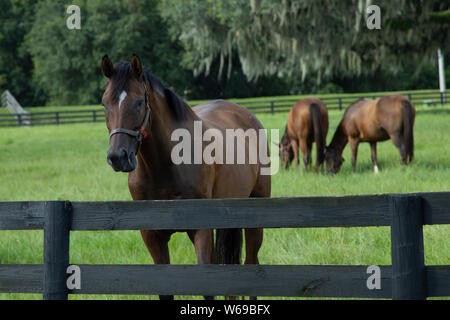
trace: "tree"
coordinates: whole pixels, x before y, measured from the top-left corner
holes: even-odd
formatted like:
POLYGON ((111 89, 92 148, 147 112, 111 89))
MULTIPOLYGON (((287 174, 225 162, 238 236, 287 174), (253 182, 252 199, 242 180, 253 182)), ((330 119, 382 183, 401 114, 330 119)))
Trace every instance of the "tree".
POLYGON ((284 76, 299 72, 304 80, 308 73, 316 74, 318 79, 329 78, 335 75, 354 75, 369 74, 379 70, 390 72, 399 70, 405 60, 414 61, 416 65, 434 56, 438 46, 445 50, 450 49, 449 23, 450 19, 450 4, 439 0, 419 1, 379 1, 381 12, 381 29, 368 29, 365 20, 371 16, 365 11, 372 1, 360 0, 339 1, 309 0, 275 1, 267 0, 182 0, 165 0, 160 6, 162 14, 171 26, 171 34, 182 42, 185 49, 184 64, 199 73, 208 73, 215 58, 220 57, 220 71, 228 58, 228 75, 231 70, 231 60, 233 52, 237 52, 244 72, 249 79, 254 79, 266 74, 275 74, 284 76))
POLYGON ((74 0, 69 3, 81 7, 81 30, 69 30, 66 26, 68 2, 60 0, 2 0, 0 4, 0 90, 10 89, 22 105, 65 104, 99 104, 105 82, 100 70, 100 59, 106 52, 114 61, 129 60, 133 53, 138 54, 147 68, 176 92, 188 99, 224 98, 342 91, 346 92, 403 89, 430 88, 438 77, 433 74, 434 62, 427 62, 426 57, 435 58, 437 44, 446 52, 446 62, 450 61, 448 35, 450 15, 448 2, 399 0, 393 4, 381 1, 381 30, 368 30, 365 26, 365 1, 344 1, 304 0, 274 2, 267 0, 195 0, 112 0, 107 2, 98 0, 74 0), (417 66, 423 66, 422 72, 416 72, 417 66), (398 69, 398 75, 391 74, 398 69))
POLYGON ((45 101, 45 95, 36 91, 31 80, 33 71, 33 66, 31 57, 24 43, 24 38, 31 28, 34 20, 34 7, 38 0, 1 0, 0 5, 0 93, 8 88, 18 99, 22 105, 28 105, 45 101))
POLYGON ((176 43, 168 42, 167 28, 156 10, 156 0, 139 1, 125 0, 102 1, 98 0, 82 1, 72 1, 71 4, 78 5, 81 9, 81 30, 69 30, 66 26, 66 20, 69 16, 66 12, 67 2, 62 0, 46 0, 41 2, 36 11, 36 17, 32 29, 27 38, 27 46, 32 55, 34 64, 34 78, 36 82, 48 95, 49 99, 48 104, 86 104, 99 103, 104 89, 105 80, 101 73, 100 64, 102 56, 107 53, 115 62, 122 60, 129 60, 134 52, 138 54, 147 68, 182 93, 190 73, 184 69, 176 67, 180 50, 176 43))

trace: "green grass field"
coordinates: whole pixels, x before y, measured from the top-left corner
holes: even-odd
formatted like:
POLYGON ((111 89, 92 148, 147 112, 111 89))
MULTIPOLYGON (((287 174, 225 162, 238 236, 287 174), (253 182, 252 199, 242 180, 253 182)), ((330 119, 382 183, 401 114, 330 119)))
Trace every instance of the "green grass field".
MULTIPOLYGON (((0 128, 0 201, 37 200, 105 201, 110 200, 131 200, 127 185, 127 174, 114 172, 106 162, 106 152, 108 148, 108 136, 105 123, 23 128, 0 128)), ((356 174, 351 172, 350 155, 348 146, 344 153, 345 162, 340 173, 334 176, 309 173, 292 169, 278 173, 272 177, 272 196, 335 196, 339 195, 450 191, 450 112, 448 108, 418 109, 415 128, 415 160, 411 166, 401 167, 399 153, 390 141, 378 144, 378 155, 380 172, 377 176, 372 172, 369 146, 363 143, 360 147, 356 174)), ((389 227, 366 228, 276 229, 267 229, 260 255, 261 264, 320 264, 391 265, 389 227)), ((107 231, 103 232, 71 232, 70 264, 152 264, 151 259, 137 231, 107 231)), ((43 231, 0 231, 0 264, 43 263, 43 231)), ((450 226, 424 226, 425 248, 425 262, 429 265, 450 264, 450 226)), ((194 248, 185 233, 176 233, 170 242, 171 262, 177 264, 195 264, 194 248)), ((287 115, 287 113, 272 115, 257 115, 267 129, 279 128, 282 135, 287 115)), ((154 296, 101 296, 73 295, 70 299, 154 299, 154 296)), ((330 111, 329 142, 343 113, 338 111, 330 111)), ((18 294, 0 294, 0 299, 41 299, 42 295, 18 294)))

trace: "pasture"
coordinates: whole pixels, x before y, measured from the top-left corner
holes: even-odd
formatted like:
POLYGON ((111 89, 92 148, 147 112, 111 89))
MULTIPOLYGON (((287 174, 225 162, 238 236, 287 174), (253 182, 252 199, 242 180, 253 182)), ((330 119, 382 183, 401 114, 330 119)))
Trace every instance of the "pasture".
MULTIPOLYGON (((106 152, 108 148, 108 137, 105 123, 0 129, 0 201, 33 200, 57 200, 88 201, 131 200, 127 185, 127 174, 114 172, 106 162, 106 152)), ((349 147, 344 152, 345 162, 340 173, 334 176, 294 170, 282 171, 272 177, 272 196, 331 196, 338 195, 450 191, 450 127, 447 122, 450 112, 448 108, 418 109, 415 127, 415 160, 411 166, 401 167, 398 150, 389 141, 378 144, 378 160, 380 172, 377 176, 372 171, 369 145, 361 144, 358 156, 357 171, 354 175, 351 171, 349 147)), ((369 228, 291 229, 273 229, 265 231, 264 242, 259 256, 261 264, 352 264, 387 265, 391 264, 389 228, 385 227, 369 228)), ((71 237, 70 264, 146 264, 152 262, 138 231, 107 231, 103 232, 72 232, 71 237)), ((0 264, 29 263, 42 263, 42 231, 1 231, 0 236, 0 264)), ((426 226, 424 230, 425 252, 425 263, 431 265, 450 264, 450 226, 426 226)), ((186 234, 178 233, 171 238, 170 246, 172 263, 181 264, 196 263, 193 247, 186 234)), ((257 115, 266 129, 280 129, 280 137, 283 132, 287 114, 279 113, 274 115, 257 115)), ((338 111, 330 111, 330 129, 326 141, 330 141, 342 114, 338 111)), ((119 299, 150 298, 140 296, 71 296, 72 299, 119 299)), ((39 299, 42 295, 12 294, 0 294, 0 299, 39 299)))

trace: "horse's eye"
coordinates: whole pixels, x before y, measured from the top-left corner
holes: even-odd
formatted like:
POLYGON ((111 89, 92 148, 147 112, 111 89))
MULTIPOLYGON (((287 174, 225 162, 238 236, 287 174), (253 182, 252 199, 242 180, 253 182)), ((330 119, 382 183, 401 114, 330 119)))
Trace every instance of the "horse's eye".
POLYGON ((137 100, 135 104, 136 108, 139 108, 143 106, 144 100, 140 99, 138 100, 137 100))

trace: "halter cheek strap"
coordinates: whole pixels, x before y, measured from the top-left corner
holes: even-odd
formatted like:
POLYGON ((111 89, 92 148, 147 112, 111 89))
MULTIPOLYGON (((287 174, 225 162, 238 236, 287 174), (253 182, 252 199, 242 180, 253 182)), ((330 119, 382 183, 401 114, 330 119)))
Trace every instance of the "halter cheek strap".
POLYGON ((126 134, 135 138, 137 139, 138 145, 136 152, 136 154, 138 153, 142 142, 142 140, 147 138, 147 133, 145 129, 148 123, 151 118, 151 111, 149 103, 147 87, 144 81, 145 96, 146 114, 143 122, 139 129, 139 130, 136 131, 122 128, 118 128, 111 131, 109 135, 110 139, 115 134, 121 133, 126 134))

